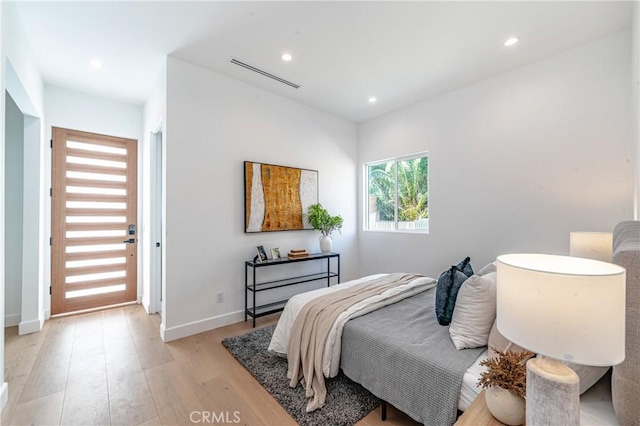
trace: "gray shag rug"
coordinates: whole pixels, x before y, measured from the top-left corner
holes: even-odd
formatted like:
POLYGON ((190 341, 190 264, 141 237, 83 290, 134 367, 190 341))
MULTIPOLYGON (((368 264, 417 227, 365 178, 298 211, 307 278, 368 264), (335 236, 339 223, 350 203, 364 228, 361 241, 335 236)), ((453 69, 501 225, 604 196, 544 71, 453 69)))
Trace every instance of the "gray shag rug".
POLYGON ((300 385, 292 389, 287 378, 287 360, 268 352, 268 348, 275 325, 264 328, 255 330, 242 335, 224 339, 222 343, 230 352, 280 404, 294 419, 299 425, 340 425, 345 426, 354 424, 380 405, 381 401, 361 386, 347 378, 342 371, 334 378, 325 380, 327 388, 327 397, 325 405, 321 408, 311 413, 306 413, 307 398, 303 389, 300 385))

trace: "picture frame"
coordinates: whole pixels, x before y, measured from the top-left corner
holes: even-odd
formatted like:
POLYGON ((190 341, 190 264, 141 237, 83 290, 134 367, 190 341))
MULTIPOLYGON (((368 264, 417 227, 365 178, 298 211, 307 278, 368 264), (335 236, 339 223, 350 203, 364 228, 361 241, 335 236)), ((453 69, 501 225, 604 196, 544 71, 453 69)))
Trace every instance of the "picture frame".
POLYGON ((306 217, 306 213, 309 206, 318 203, 319 179, 319 172, 314 170, 247 161, 244 161, 244 197, 245 217, 244 232, 249 233, 300 230, 309 230, 313 229, 306 217))
POLYGON ((263 261, 267 261, 268 259, 266 252, 263 246, 261 245, 259 246, 257 246, 256 249, 258 255, 258 259, 257 260, 261 262, 263 261))
POLYGON ((272 248, 271 251, 272 259, 274 260, 278 260, 282 257, 281 256, 279 248, 272 248))

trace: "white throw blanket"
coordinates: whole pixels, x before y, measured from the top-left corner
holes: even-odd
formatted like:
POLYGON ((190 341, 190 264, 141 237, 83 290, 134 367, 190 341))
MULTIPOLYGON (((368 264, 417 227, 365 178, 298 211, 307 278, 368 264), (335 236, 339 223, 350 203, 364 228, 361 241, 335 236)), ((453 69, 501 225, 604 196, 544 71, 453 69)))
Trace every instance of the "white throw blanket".
MULTIPOLYGON (((336 376, 339 372, 342 332, 344 326, 348 320, 368 313, 387 305, 395 303, 401 300, 427 290, 437 285, 435 279, 427 277, 419 277, 404 285, 398 286, 356 304, 341 314, 334 323, 326 342, 323 357, 323 375, 328 378, 336 376)), ((333 286, 299 294, 292 297, 288 302, 281 315, 269 346, 269 351, 287 357, 287 349, 291 328, 299 312, 307 302, 319 296, 332 293, 341 289, 388 275, 389 274, 376 274, 333 286)))

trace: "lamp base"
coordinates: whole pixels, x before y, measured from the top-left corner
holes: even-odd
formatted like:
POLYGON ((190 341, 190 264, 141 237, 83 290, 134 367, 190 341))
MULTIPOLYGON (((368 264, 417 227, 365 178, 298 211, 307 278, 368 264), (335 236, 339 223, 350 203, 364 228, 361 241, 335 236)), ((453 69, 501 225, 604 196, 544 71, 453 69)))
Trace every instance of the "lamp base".
POLYGON ((526 422, 527 426, 550 425, 578 426, 580 421, 579 400, 579 378, 576 373, 560 361, 549 358, 533 358, 526 363, 527 373, 526 382, 527 386, 526 397, 526 422))

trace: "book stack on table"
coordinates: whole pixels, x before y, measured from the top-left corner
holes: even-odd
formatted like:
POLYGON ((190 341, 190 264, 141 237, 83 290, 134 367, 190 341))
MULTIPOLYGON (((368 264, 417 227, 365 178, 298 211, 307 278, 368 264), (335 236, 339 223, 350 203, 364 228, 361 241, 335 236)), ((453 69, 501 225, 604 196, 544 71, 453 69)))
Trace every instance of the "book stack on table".
POLYGON ((288 258, 295 258, 308 257, 309 255, 306 250, 302 249, 299 249, 295 250, 290 250, 290 252, 288 254, 288 258))

